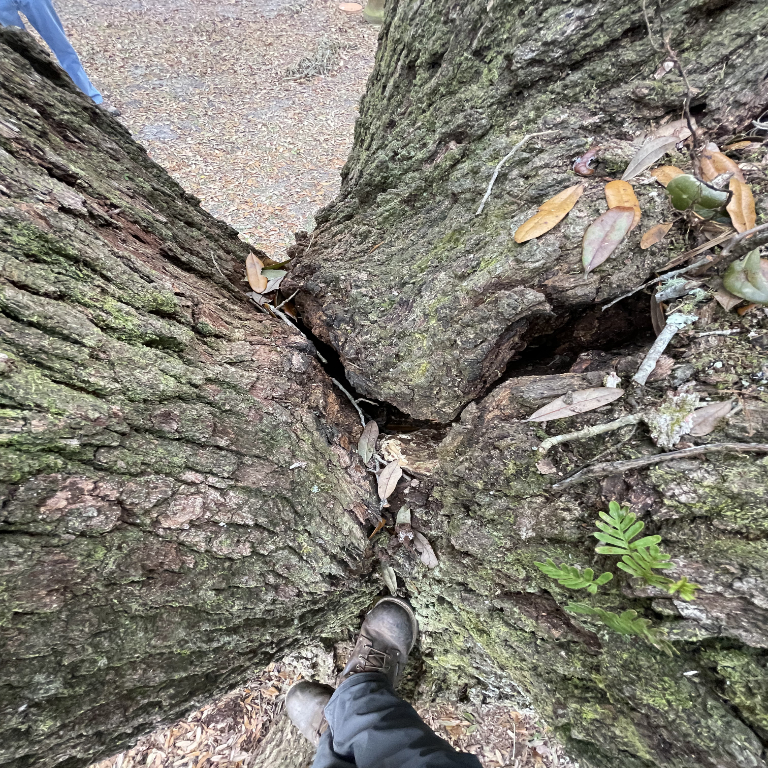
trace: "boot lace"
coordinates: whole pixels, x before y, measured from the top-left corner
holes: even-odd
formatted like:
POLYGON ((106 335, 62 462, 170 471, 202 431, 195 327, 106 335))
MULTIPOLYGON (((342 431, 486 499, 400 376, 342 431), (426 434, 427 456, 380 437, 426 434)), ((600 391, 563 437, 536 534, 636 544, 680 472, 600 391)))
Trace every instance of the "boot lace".
POLYGON ((376 648, 371 644, 365 642, 363 652, 359 655, 356 667, 360 672, 382 672, 386 673, 396 661, 395 657, 399 656, 398 650, 384 651, 376 648))

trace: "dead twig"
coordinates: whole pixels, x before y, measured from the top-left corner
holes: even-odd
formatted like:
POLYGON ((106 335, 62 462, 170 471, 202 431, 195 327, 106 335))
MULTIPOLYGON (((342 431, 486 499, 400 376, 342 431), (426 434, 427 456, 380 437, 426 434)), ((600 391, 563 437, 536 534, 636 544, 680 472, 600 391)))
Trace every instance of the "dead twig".
POLYGON ((730 241, 723 249, 717 259, 721 259, 726 257, 736 245, 745 239, 758 232, 768 229, 768 223, 762 224, 740 233, 733 235, 730 241))
POLYGON ((643 419, 643 413, 638 413, 625 416, 610 422, 591 426, 572 432, 548 438, 539 445, 538 450, 541 454, 545 454, 551 448, 561 443, 587 439, 594 436, 619 429, 624 426, 637 423, 643 419))
POLYGON ((509 153, 502 158, 497 165, 494 171, 485 194, 475 214, 477 216, 481 214, 491 194, 494 185, 500 171, 503 166, 525 143, 532 138, 548 134, 558 132, 555 130, 550 130, 541 132, 526 134, 521 141, 517 143, 509 153))
POLYGON ((288 302, 292 300, 297 294, 298 294, 299 290, 298 288, 291 296, 285 299, 279 304, 275 307, 275 309, 279 309, 288 302))
POLYGON ((363 427, 365 428, 366 424, 364 415, 357 402, 353 397, 336 378, 332 378, 333 383, 344 393, 357 412, 360 418, 363 427))
POLYGON ((633 378, 634 384, 644 385, 655 367, 659 359, 675 334, 681 329, 693 323, 699 318, 695 315, 687 315, 680 313, 674 313, 668 317, 666 325, 654 342, 633 378))
POLYGON ((211 258, 214 265, 220 274, 226 281, 226 277, 220 268, 215 258, 213 251, 211 251, 211 258))
POLYGON ((673 268, 683 263, 690 258, 726 241, 734 235, 733 229, 729 231, 709 240, 701 245, 682 253, 662 267, 660 271, 673 268))
POLYGON ((582 469, 570 477, 552 486, 552 490, 561 490, 590 479, 600 478, 610 475, 619 475, 631 470, 638 469, 660 463, 716 452, 730 451, 740 453, 749 452, 768 453, 768 444, 754 443, 714 443, 706 445, 696 446, 671 452, 639 457, 632 459, 619 461, 598 463, 582 469))

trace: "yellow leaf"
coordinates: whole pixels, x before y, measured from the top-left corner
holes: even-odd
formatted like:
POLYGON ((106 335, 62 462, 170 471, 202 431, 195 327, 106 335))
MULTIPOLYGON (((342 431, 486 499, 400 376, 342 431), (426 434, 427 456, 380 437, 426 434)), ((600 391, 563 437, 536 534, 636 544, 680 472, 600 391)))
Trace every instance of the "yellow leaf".
POLYGON ((733 177, 743 182, 745 181, 743 174, 735 162, 722 153, 710 148, 709 144, 703 151, 701 157, 701 165, 702 177, 704 181, 711 181, 721 174, 726 173, 732 173, 733 177))
POLYGON ((759 144, 749 140, 744 140, 725 146, 724 149, 731 151, 753 146, 759 146, 759 144))
POLYGON ((583 183, 568 188, 542 204, 535 215, 524 222, 515 232, 514 238, 517 243, 522 243, 546 233, 562 220, 573 207, 585 189, 583 183))
POLYGON ((620 180, 616 180, 608 183, 605 188, 605 194, 609 208, 624 207, 634 209, 634 217, 630 229, 630 231, 636 227, 641 218, 641 209, 637 198, 632 187, 628 182, 620 180))
POLYGON ((650 174, 665 187, 675 177, 684 174, 684 171, 674 166, 665 165, 651 171, 650 174))
POLYGON ((734 177, 729 181, 729 188, 732 193, 732 197, 726 208, 730 216, 734 228, 740 233, 755 227, 756 223, 756 219, 755 202, 750 187, 745 183, 734 177))
POLYGON ((262 273, 263 265, 260 259, 255 254, 250 253, 246 260, 246 274, 250 287, 257 293, 263 293, 267 286, 268 280, 262 273))
POLYGON ((641 239, 640 246, 641 249, 647 249, 661 241, 666 235, 673 225, 671 222, 665 222, 654 226, 644 233, 641 239))

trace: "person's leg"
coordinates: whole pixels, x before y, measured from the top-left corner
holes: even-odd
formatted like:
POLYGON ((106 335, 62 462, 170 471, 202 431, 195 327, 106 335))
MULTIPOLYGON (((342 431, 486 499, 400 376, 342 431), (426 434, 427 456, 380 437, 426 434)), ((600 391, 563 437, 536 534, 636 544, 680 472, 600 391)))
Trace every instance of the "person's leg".
POLYGON ((91 83, 84 70, 77 54, 69 41, 51 0, 16 0, 20 9, 50 47, 62 67, 69 75, 77 87, 99 105, 103 100, 102 95, 91 83))
POLYGON ((20 17, 14 0, 0 0, 0 26, 12 26, 26 29, 20 17))
POLYGON ((328 729, 321 737, 311 768, 355 768, 355 763, 343 759, 335 753, 333 749, 331 733, 328 729))
POLYGON ((336 760, 349 762, 315 762, 312 768, 333 768, 344 765, 353 765, 357 768, 481 768, 477 756, 455 751, 449 743, 436 735, 418 715, 412 706, 398 697, 386 675, 378 672, 365 672, 352 675, 338 687, 324 711, 330 728, 324 735, 328 753, 336 760))

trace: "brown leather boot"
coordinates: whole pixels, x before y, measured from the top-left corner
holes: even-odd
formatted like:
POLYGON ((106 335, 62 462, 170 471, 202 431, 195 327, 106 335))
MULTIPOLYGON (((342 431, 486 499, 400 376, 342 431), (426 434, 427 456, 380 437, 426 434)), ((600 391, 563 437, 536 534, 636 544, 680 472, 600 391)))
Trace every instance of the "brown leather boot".
POLYGON ((399 682, 406 664, 408 655, 412 649, 418 634, 418 625, 413 611, 408 603, 398 598, 387 597, 381 599, 366 616, 348 664, 339 677, 339 684, 354 674, 362 672, 380 672, 386 675, 392 686, 396 687, 399 682))
POLYGON ((332 687, 315 682, 305 681, 300 681, 289 690, 285 701, 286 711, 291 721, 297 728, 313 745, 317 746, 321 736, 328 726, 324 716, 324 710, 334 691, 332 687))

